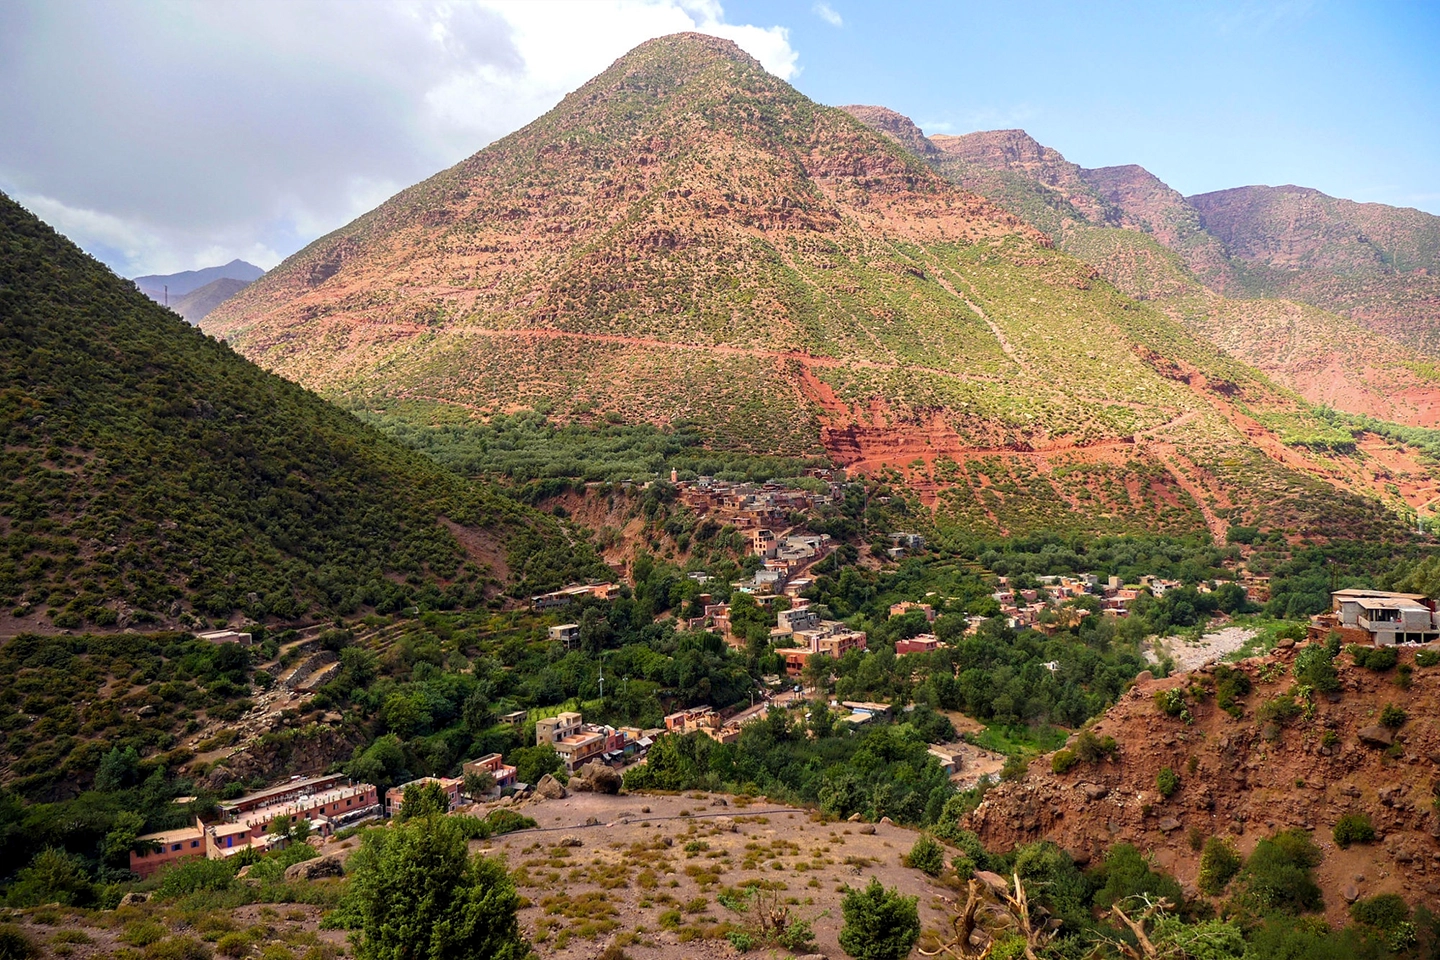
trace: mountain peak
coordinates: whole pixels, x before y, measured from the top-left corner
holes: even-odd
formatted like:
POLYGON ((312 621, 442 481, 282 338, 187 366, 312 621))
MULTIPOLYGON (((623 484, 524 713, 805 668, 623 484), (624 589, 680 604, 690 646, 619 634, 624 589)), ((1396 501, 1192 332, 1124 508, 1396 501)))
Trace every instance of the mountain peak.
POLYGON ((925 135, 919 126, 906 116, 886 107, 875 105, 847 105, 839 108, 859 120, 867 126, 883 134, 917 155, 928 156, 938 153, 938 149, 925 135))
POLYGON ((982 131, 957 136, 937 135, 930 139, 944 153, 963 159, 992 164, 999 161, 1008 165, 1065 162, 1065 158, 1059 152, 1041 144, 1022 129, 982 131))

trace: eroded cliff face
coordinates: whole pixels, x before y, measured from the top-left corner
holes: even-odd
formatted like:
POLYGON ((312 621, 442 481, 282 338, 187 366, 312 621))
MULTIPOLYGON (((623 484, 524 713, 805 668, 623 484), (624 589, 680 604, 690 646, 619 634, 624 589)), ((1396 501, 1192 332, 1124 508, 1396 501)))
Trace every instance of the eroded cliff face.
POLYGON ((1397 685, 1398 671, 1376 672, 1354 666, 1343 652, 1336 662, 1343 688, 1336 696, 1313 694, 1303 714, 1284 725, 1260 719, 1262 705, 1286 694, 1302 697, 1292 673, 1296 647, 1235 665, 1251 680, 1253 692, 1239 700, 1240 716, 1232 716, 1216 704, 1214 668, 1160 680, 1142 679, 1091 728, 1097 737, 1113 737, 1119 746, 1115 758, 1053 774, 1050 755, 1036 760, 1026 778, 997 786, 962 824, 977 833, 989 848, 1004 849, 1041 839, 1054 840, 1082 862, 1098 859, 1115 842, 1133 843, 1193 890, 1199 867, 1197 840, 1225 835, 1246 855, 1261 838, 1291 827, 1311 831, 1326 858, 1317 871, 1331 921, 1342 921, 1348 899, 1392 891, 1435 907, 1440 904, 1440 819, 1433 801, 1440 786, 1440 726, 1431 707, 1440 695, 1440 667, 1415 667, 1413 650, 1401 649, 1400 663, 1413 669, 1408 688, 1397 685), (1330 836, 1336 820, 1348 813, 1366 813, 1376 827, 1377 842, 1340 849, 1330 836), (1188 720, 1165 715, 1154 702, 1157 691, 1184 691, 1188 720), (1404 709, 1410 718, 1394 732, 1378 724, 1381 710, 1391 703, 1404 709), (1181 777, 1181 789, 1168 799, 1160 795, 1156 779, 1167 766, 1181 777))

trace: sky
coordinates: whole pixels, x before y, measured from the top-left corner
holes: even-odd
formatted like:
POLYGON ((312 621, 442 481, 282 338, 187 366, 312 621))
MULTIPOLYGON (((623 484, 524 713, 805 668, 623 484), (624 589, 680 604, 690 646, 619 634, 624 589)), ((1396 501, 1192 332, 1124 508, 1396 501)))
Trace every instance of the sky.
POLYGON ((244 259, 266 268, 393 195, 534 119, 637 43, 667 33, 696 29, 733 39, 775 73, 821 104, 881 104, 907 114, 931 134, 1018 127, 1085 167, 1138 163, 1186 195, 1248 184, 1299 184, 1353 199, 1440 210, 1440 4, 1429 2, 1020 2, 848 2, 844 0, 431 0, 390 4, 373 0, 8 0, 0 5, 0 187, 124 276, 171 272, 244 259))

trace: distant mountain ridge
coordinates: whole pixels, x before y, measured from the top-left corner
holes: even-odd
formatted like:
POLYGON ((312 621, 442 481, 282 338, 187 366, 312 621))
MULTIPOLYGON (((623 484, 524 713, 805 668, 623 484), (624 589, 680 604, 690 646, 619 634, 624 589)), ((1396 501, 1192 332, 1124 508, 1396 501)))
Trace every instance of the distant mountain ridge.
POLYGON ((266 272, 261 268, 237 258, 224 265, 164 275, 147 275, 134 278, 133 282, 144 294, 163 304, 167 286, 171 305, 179 298, 221 279, 226 279, 249 283, 260 278, 266 272))
MULTIPOLYGON (((1091 263, 1127 294, 1156 304, 1174 318, 1314 402, 1411 425, 1440 427, 1440 384, 1431 355, 1440 347, 1440 218, 1417 211, 1337 200, 1312 189, 1296 187, 1247 187, 1187 198, 1138 165, 1084 169, 1018 129, 924 138, 938 150, 916 153, 955 184, 987 197, 1044 231, 1062 248, 1091 263)), ((904 129, 906 118, 880 107, 847 107, 856 117, 881 129, 904 129)))
POLYGON ((1393 530, 1359 458, 1285 443, 1280 435, 1337 437, 1300 399, 1193 335, 1167 314, 1122 295, 1024 219, 952 183, 901 144, 913 132, 888 112, 871 112, 883 136, 842 111, 813 103, 726 40, 686 33, 643 43, 532 123, 311 244, 218 308, 203 326, 256 361, 355 407, 423 424, 536 407, 563 421, 595 418, 697 428, 715 445, 757 453, 824 454, 844 467, 902 482, 945 521, 997 534, 1036 530, 1207 532, 1222 539, 1229 523, 1256 522, 1325 536, 1393 530))
POLYGON ((222 277, 171 301, 170 308, 191 323, 197 324, 222 303, 249 285, 249 282, 226 277, 222 277))

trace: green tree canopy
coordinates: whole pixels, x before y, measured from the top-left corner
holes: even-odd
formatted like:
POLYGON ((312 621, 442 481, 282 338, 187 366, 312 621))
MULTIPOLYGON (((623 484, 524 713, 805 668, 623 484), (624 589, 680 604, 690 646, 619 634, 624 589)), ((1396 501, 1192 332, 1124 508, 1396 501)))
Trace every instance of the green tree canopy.
POLYGON ((516 915, 521 900, 500 861, 468 854, 467 842, 459 824, 446 817, 425 816, 411 819, 388 830, 369 831, 352 863, 349 912, 353 919, 351 934, 356 960, 524 960, 531 948, 521 934, 516 915))
POLYGON ((845 921, 838 941, 846 953, 857 960, 901 960, 908 956, 921 934, 916 898, 903 895, 896 890, 884 888, 878 879, 872 878, 865 889, 848 891, 841 907, 845 921))

